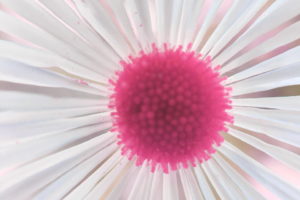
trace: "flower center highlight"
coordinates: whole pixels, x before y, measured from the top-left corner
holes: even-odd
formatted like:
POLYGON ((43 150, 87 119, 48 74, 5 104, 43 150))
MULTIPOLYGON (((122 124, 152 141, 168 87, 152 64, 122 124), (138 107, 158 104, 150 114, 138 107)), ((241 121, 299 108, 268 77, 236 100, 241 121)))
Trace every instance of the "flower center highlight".
POLYGON ((123 70, 116 72, 117 79, 110 82, 113 84, 114 92, 110 99, 110 107, 115 111, 112 113, 114 124, 114 130, 118 132, 119 145, 121 145, 122 155, 127 155, 129 159, 136 158, 136 165, 140 165, 146 161, 151 165, 153 171, 158 167, 162 168, 167 174, 170 169, 175 170, 181 167, 195 166, 199 163, 210 158, 210 154, 215 152, 214 145, 220 145, 224 138, 219 133, 227 130, 224 123, 232 121, 232 117, 227 114, 226 110, 231 108, 229 97, 229 89, 224 87, 221 83, 224 79, 219 74, 216 68, 211 68, 211 63, 209 58, 201 59, 201 55, 189 50, 183 51, 181 46, 175 49, 165 46, 160 51, 154 44, 150 53, 141 52, 139 56, 135 57, 130 57, 130 62, 121 61, 123 70))

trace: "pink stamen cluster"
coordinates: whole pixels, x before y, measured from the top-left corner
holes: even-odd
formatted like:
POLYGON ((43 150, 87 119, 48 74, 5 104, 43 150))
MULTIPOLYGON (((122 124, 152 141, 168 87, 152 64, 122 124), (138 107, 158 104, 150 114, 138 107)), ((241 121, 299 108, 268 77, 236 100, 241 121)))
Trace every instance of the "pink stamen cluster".
POLYGON ((136 165, 140 165, 146 161, 151 165, 153 172, 159 165, 167 174, 170 169, 175 170, 182 166, 185 168, 191 165, 194 166, 198 163, 210 158, 210 154, 215 152, 213 145, 220 145, 224 138, 219 133, 226 130, 225 123, 232 121, 232 117, 227 114, 226 110, 231 108, 229 98, 229 89, 225 88, 221 83, 224 78, 221 78, 216 68, 211 68, 211 63, 209 58, 203 60, 199 54, 189 50, 183 51, 181 47, 175 48, 168 48, 166 44, 161 51, 154 44, 150 53, 141 52, 138 57, 129 57, 131 62, 126 62, 122 61, 123 70, 116 73, 117 77, 116 81, 111 81, 114 88, 114 92, 110 100, 110 107, 115 110, 112 114, 114 122, 114 128, 118 133, 119 142, 118 143, 121 147, 123 155, 127 155, 131 159, 136 156, 136 165))

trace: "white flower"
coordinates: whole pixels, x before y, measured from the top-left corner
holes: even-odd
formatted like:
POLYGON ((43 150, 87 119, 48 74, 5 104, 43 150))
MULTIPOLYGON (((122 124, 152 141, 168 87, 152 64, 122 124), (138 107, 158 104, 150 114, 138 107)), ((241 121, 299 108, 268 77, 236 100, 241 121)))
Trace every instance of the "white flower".
POLYGON ((300 3, 296 0, 148 0, 0 0, 0 199, 9 200, 38 199, 67 199, 152 200, 247 199, 251 200, 268 199, 297 200, 300 196, 300 156, 300 125, 300 92, 300 3), (202 69, 194 71, 194 66, 202 69))

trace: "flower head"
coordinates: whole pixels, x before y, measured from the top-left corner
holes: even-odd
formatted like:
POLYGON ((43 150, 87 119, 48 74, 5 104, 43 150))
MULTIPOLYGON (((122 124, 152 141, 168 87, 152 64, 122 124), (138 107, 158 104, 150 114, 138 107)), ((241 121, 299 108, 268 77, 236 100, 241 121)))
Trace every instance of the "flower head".
POLYGON ((300 107, 299 102, 300 6, 298 0, 93 0, 0 0, 0 199, 18 200, 29 199, 76 199, 140 200, 147 199, 162 200, 207 199, 273 199, 296 200, 300 197, 299 118, 300 107))

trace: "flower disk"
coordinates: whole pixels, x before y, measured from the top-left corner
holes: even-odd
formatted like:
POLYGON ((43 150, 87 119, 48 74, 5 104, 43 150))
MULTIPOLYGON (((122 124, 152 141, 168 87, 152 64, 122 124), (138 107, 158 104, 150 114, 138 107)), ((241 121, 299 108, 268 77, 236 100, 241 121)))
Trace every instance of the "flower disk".
POLYGON ((221 78, 214 68, 211 67, 210 59, 203 60, 193 51, 183 51, 181 47, 174 49, 165 46, 161 51, 153 44, 152 52, 148 53, 141 52, 140 56, 134 58, 130 56, 130 62, 122 62, 123 70, 117 73, 117 81, 111 81, 114 86, 114 93, 111 97, 110 105, 115 111, 113 115, 115 129, 119 132, 119 143, 122 147, 122 153, 131 159, 136 156, 136 164, 141 165, 145 160, 151 165, 153 170, 158 166, 162 167, 163 171, 167 173, 169 169, 175 170, 182 166, 186 168, 190 165, 194 166, 198 163, 208 159, 214 151, 213 144, 220 145, 223 139, 219 132, 226 131, 225 122, 230 122, 231 118, 225 111, 231 108, 228 96, 229 90, 223 87, 221 82, 225 78, 221 78))

